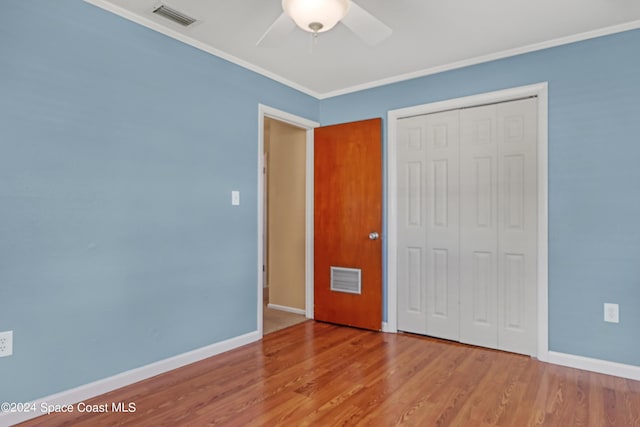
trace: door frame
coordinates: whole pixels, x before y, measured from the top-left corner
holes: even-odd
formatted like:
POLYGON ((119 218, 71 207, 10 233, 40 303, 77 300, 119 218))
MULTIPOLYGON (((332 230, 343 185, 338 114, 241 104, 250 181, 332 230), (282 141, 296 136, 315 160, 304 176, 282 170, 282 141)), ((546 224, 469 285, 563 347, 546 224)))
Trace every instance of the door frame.
POLYGON ((387 244, 387 319, 386 332, 397 332, 397 258, 398 238, 397 231, 398 203, 397 186, 398 182, 396 161, 398 144, 397 139, 398 119, 455 109, 472 107, 536 96, 538 101, 537 155, 538 217, 537 254, 538 258, 537 279, 537 346, 536 357, 542 361, 548 361, 549 354, 548 345, 548 82, 534 84, 441 101, 389 111, 387 117, 387 131, 388 153, 386 162, 388 174, 387 180, 388 196, 387 209, 388 227, 387 244))
POLYGON ((306 144, 305 223, 305 316, 310 319, 314 318, 313 304, 314 268, 313 240, 314 230, 314 128, 319 127, 320 123, 262 104, 258 104, 258 192, 257 209, 258 240, 257 293, 258 297, 257 304, 257 330, 261 339, 263 335, 263 266, 265 261, 264 234, 265 197, 264 178, 264 122, 265 116, 306 130, 306 144))

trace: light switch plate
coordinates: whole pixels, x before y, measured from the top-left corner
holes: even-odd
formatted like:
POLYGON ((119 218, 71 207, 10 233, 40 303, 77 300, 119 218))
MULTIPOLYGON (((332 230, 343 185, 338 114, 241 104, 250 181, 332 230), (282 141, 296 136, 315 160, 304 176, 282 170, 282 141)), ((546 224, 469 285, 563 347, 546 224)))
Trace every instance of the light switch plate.
POLYGON ((236 190, 235 190, 231 192, 232 200, 232 204, 233 206, 237 206, 240 205, 240 192, 236 190))

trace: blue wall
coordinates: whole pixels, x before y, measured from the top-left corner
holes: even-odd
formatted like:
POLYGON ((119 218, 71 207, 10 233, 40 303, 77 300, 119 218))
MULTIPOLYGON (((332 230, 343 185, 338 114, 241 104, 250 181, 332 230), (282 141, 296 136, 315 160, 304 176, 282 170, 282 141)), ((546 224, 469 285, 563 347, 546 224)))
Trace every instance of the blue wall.
POLYGON ((0 401, 22 401, 42 397, 254 330, 256 325, 257 104, 262 103, 327 124, 384 116, 391 109, 544 81, 549 81, 550 253, 550 349, 640 366, 640 203, 640 54, 640 31, 631 31, 320 101, 77 0, 6 0, 0 19, 0 331, 14 330, 15 355, 0 360, 0 401), (602 322, 602 302, 619 302, 622 323, 615 325, 602 322), (230 190, 242 191, 242 206, 230 207, 230 190))
POLYGON ((388 110, 545 81, 549 82, 549 304, 550 350, 636 365, 640 364, 640 32, 635 30, 447 72, 324 100, 320 107, 320 120, 323 125, 386 116, 388 110), (620 303, 620 324, 603 323, 603 302, 620 303))
POLYGON ((317 120, 318 100, 77 0, 4 0, 0 23, 0 331, 14 330, 14 356, 0 359, 0 401, 24 401, 41 397, 256 330, 257 284, 257 178, 258 102, 317 120), (230 206, 230 190, 241 190, 241 207, 230 206))

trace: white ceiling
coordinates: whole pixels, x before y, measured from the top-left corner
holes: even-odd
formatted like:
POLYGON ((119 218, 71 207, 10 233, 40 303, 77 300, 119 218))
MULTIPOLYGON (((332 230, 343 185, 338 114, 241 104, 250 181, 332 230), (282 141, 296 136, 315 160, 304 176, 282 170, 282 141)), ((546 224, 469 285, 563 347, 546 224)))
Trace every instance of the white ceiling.
POLYGON ((272 78, 318 98, 322 98, 498 58, 602 35, 640 27, 640 0, 355 0, 358 4, 393 29, 392 37, 374 47, 368 46, 341 23, 329 32, 321 33, 311 52, 311 35, 297 27, 282 46, 274 48, 257 47, 256 42, 276 18, 282 13, 281 0, 167 0, 162 3, 200 20, 190 28, 185 28, 150 13, 160 0, 86 0, 91 3, 272 78))

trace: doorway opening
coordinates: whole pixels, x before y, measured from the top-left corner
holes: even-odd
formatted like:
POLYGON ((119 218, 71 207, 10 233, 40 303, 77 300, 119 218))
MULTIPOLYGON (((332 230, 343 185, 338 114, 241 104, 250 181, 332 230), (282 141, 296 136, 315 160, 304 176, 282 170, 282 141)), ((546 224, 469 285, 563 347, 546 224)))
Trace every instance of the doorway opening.
POLYGON ((261 335, 281 329, 313 317, 313 129, 317 123, 268 107, 259 105, 258 240, 258 291, 257 328, 261 335))
POLYGON ((264 121, 264 186, 265 190, 264 241, 264 251, 263 300, 264 304, 263 333, 266 334, 305 321, 305 217, 306 133, 304 129, 267 117, 264 121))

